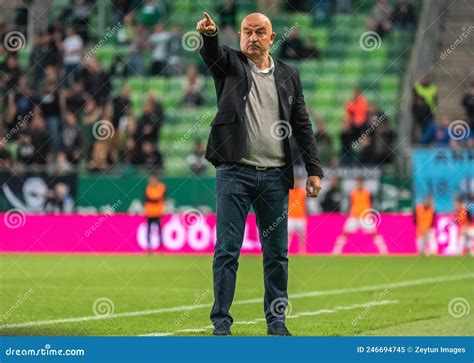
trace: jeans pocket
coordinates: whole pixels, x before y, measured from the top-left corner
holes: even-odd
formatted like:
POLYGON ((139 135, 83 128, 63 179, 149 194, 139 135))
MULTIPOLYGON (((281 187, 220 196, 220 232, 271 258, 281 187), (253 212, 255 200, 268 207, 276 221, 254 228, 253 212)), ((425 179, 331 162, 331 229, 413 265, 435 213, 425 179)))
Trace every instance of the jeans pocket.
POLYGON ((220 171, 233 169, 232 168, 236 165, 234 164, 222 164, 218 166, 217 165, 216 170, 220 171))

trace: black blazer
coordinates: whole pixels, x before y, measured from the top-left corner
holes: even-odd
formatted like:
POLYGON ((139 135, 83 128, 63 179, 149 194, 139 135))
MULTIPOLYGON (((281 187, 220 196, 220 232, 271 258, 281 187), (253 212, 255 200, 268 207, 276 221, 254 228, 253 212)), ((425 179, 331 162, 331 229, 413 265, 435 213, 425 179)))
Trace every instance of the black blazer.
MULTIPOLYGON (((213 77, 216 89, 218 108, 217 114, 211 124, 211 130, 207 145, 206 157, 212 164, 217 165, 227 162, 238 162, 243 156, 246 150, 247 133, 244 118, 246 102, 252 83, 251 69, 244 54, 228 47, 218 45, 218 36, 203 36, 203 45, 200 52, 213 77)), ((282 129, 288 129, 288 121, 292 131, 283 133, 288 136, 283 139, 284 144, 285 158, 288 165, 285 169, 284 176, 289 188, 293 188, 294 183, 293 168, 293 159, 290 148, 290 139, 294 138, 299 148, 309 176, 323 176, 323 171, 317 155, 317 149, 311 123, 307 113, 300 79, 297 70, 275 59, 275 78, 279 100, 279 109, 282 122, 282 129)))

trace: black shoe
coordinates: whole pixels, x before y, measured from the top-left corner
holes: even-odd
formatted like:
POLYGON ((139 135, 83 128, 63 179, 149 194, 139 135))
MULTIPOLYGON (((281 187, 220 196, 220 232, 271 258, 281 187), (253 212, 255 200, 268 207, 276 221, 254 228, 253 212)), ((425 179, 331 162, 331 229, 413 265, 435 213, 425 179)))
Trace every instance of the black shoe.
POLYGON ((278 336, 290 336, 292 335, 286 327, 284 322, 276 322, 267 326, 267 335, 278 336))
POLYGON ((213 335, 218 336, 229 336, 233 334, 231 334, 230 325, 226 323, 219 323, 214 326, 213 335))

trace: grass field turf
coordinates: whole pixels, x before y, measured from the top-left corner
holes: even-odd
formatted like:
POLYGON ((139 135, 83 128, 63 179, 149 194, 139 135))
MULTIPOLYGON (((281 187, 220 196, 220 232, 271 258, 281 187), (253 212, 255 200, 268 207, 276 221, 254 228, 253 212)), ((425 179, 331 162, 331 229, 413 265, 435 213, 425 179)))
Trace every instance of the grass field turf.
MULTIPOLYGON (((157 256, 57 255, 0 255, 0 262, 0 335, 143 335, 147 334, 210 335, 209 306, 212 302, 211 256, 157 256), (104 297, 112 300, 115 317, 97 318, 93 312, 94 301, 104 297)), ((474 263, 471 257, 328 257, 290 256, 289 287, 291 310, 286 323, 294 335, 474 335, 474 321, 472 312, 456 319, 448 313, 448 304, 453 298, 465 298, 471 306, 474 301, 474 263), (457 275, 463 278, 443 282, 442 278, 457 275), (366 305, 374 302, 381 305, 366 305)), ((261 256, 241 256, 235 300, 232 312, 235 323, 232 330, 234 335, 265 335, 266 327, 263 318, 263 297, 262 265, 261 256)))

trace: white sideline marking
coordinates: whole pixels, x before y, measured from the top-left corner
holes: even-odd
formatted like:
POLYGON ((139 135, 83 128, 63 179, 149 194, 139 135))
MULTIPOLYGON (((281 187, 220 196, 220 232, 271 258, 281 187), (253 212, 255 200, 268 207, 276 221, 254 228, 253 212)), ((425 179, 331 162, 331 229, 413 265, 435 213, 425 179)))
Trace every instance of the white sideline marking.
MULTIPOLYGON (((33 321, 18 323, 0 325, 0 330, 7 329, 57 324, 68 323, 73 323, 106 319, 140 316, 168 313, 183 311, 191 311, 195 309, 209 308, 212 307, 212 302, 207 304, 199 304, 148 310, 127 312, 107 315, 89 316, 70 318, 46 320, 33 321)), ((427 284, 461 280, 474 278, 474 273, 467 273, 448 276, 442 276, 403 281, 376 285, 370 285, 351 288, 347 288, 315 291, 303 293, 298 293, 289 295, 289 299, 296 299, 310 297, 328 296, 333 295, 356 292, 373 291, 388 288, 392 289, 427 284)), ((235 301, 233 305, 261 303, 263 298, 250 299, 235 301)))
MULTIPOLYGON (((315 311, 310 311, 291 314, 286 317, 288 319, 298 318, 304 316, 313 316, 317 315, 326 314, 336 313, 341 310, 353 310, 359 308, 366 308, 376 306, 386 305, 391 304, 396 304, 400 302, 397 300, 384 300, 380 301, 373 301, 365 303, 359 304, 354 304, 347 306, 337 306, 331 309, 323 309, 315 311)), ((185 329, 180 329, 173 333, 153 333, 142 335, 140 336, 148 336, 173 335, 177 333, 198 333, 207 331, 213 328, 213 326, 209 326, 201 328, 185 329)), ((247 325, 256 324, 259 322, 265 321, 265 319, 259 318, 249 321, 245 321, 235 322, 234 325, 247 325)))

